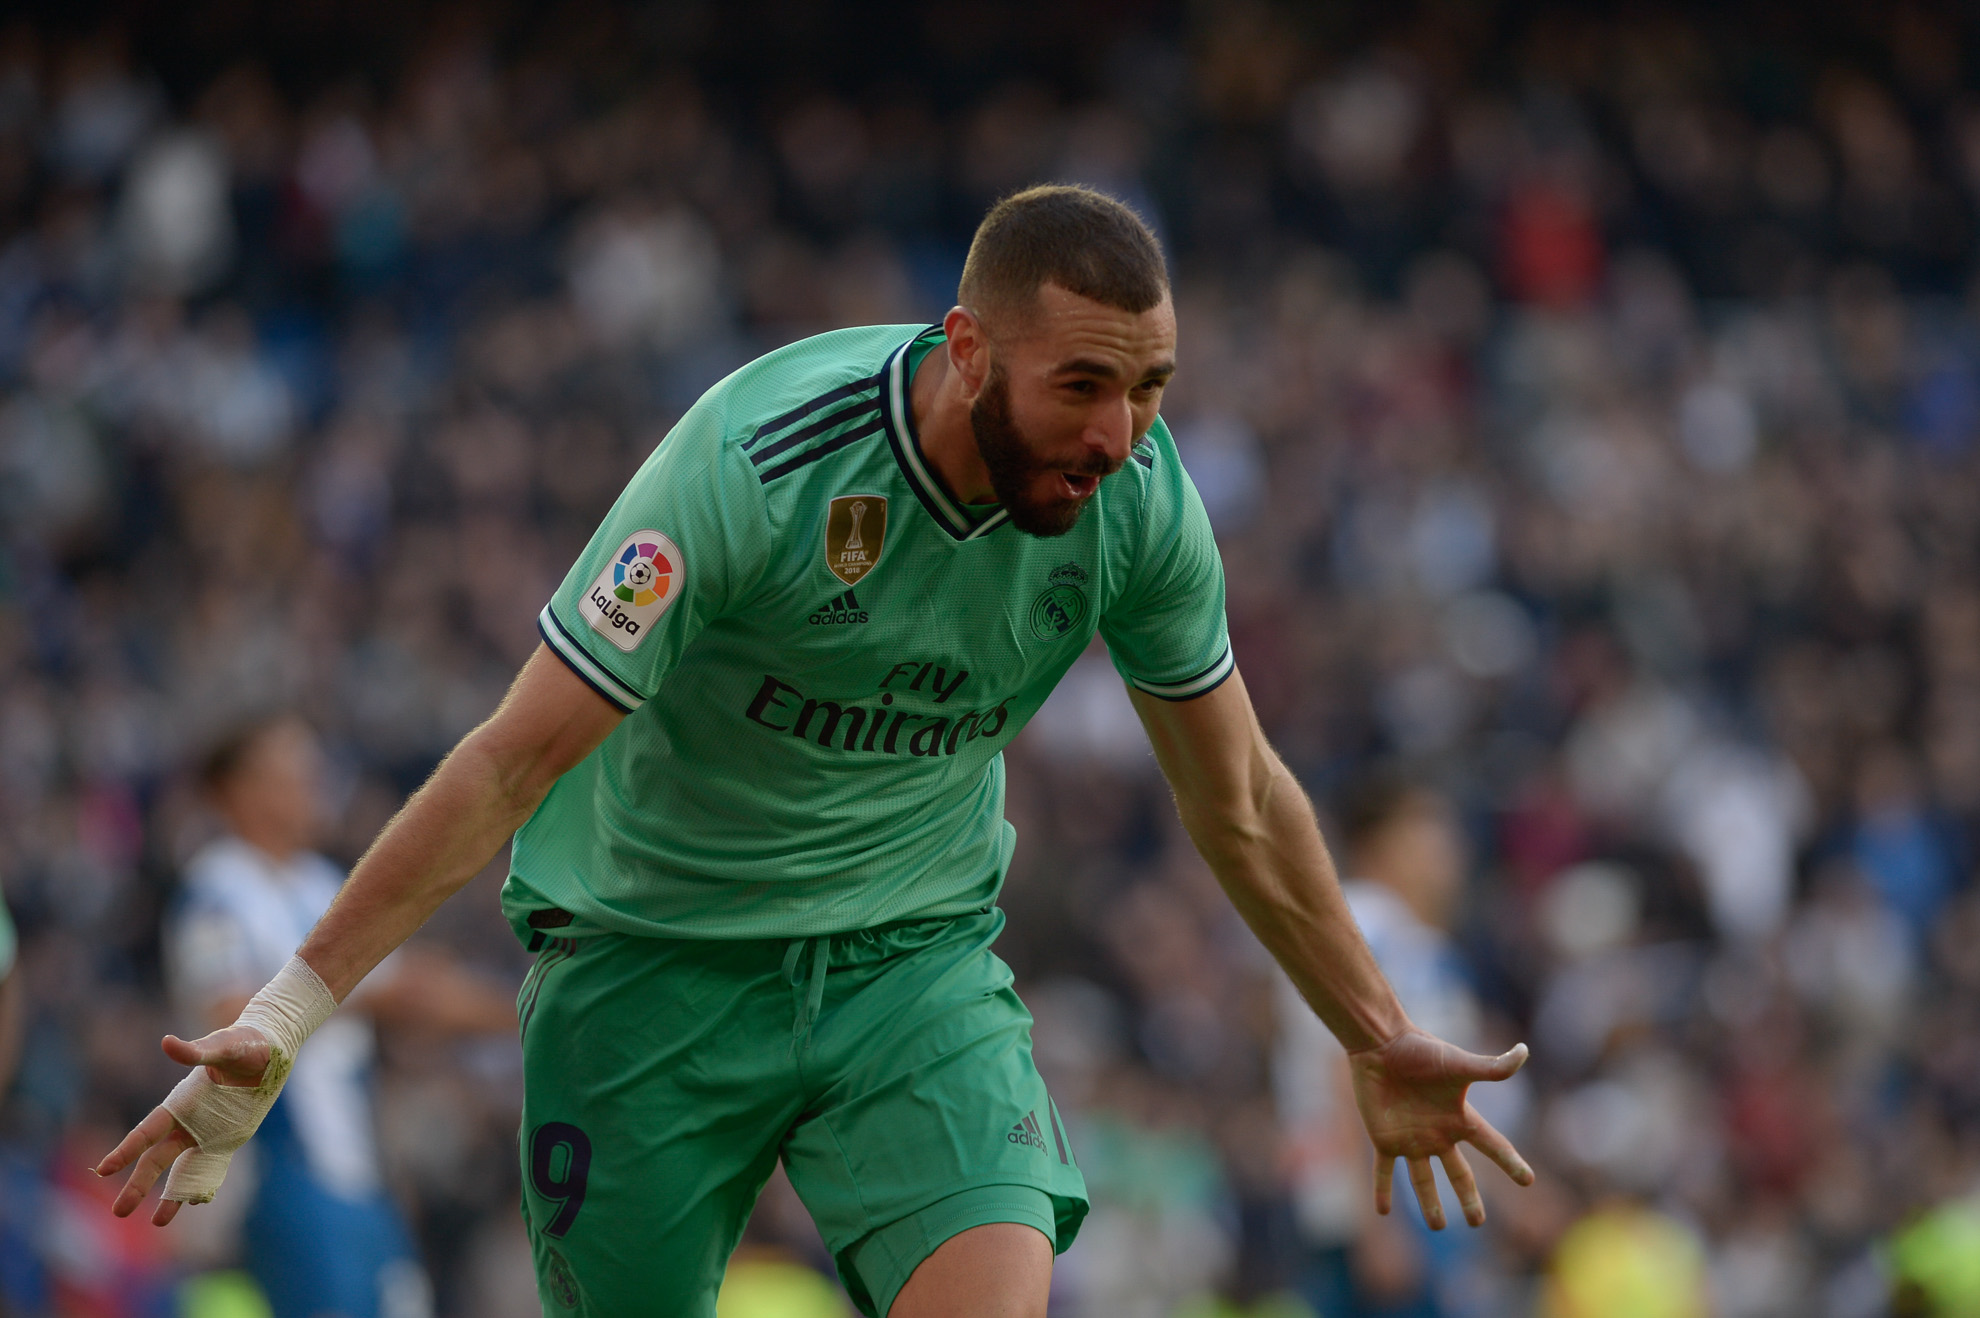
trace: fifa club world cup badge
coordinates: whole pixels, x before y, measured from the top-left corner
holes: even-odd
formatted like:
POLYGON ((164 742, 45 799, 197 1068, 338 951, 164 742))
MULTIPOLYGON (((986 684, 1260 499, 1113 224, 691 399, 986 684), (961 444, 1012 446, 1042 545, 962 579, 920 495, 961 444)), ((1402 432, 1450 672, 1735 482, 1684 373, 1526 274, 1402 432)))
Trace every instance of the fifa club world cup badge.
POLYGON ((882 552, 888 517, 888 502, 885 496, 869 494, 837 496, 830 501, 825 533, 825 559, 827 568, 847 586, 855 585, 878 564, 882 552))

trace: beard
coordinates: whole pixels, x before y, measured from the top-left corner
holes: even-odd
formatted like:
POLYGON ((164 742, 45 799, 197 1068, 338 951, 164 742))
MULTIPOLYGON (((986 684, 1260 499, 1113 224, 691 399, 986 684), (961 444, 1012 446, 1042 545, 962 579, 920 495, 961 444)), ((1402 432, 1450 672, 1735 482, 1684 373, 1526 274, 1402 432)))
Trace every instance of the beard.
POLYGON ((1017 427, 1011 414, 1008 381, 1000 366, 993 365, 988 379, 970 409, 970 424, 994 491, 1012 526, 1021 532, 1043 539, 1063 535, 1074 527, 1093 495, 1070 498, 1039 497, 1033 493, 1041 476, 1049 477, 1048 486, 1056 485, 1059 472, 1106 477, 1119 468, 1102 455, 1089 452, 1071 464, 1041 462, 1034 447, 1017 427))

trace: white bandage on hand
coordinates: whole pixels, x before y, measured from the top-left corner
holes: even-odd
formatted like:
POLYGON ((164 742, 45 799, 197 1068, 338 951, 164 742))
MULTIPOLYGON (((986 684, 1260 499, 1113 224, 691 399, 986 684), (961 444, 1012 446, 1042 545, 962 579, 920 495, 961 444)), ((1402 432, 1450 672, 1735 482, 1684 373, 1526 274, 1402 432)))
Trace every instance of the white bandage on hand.
POLYGON ((235 1024, 254 1027, 269 1043, 269 1061, 260 1083, 252 1087, 219 1085, 211 1080, 204 1066, 194 1067, 166 1098, 163 1104, 199 1146, 182 1152, 171 1167, 162 1198, 187 1203, 211 1202, 222 1182, 232 1155, 252 1136, 280 1092, 304 1040, 330 1016, 337 1004, 326 983, 297 955, 248 1002, 235 1024))

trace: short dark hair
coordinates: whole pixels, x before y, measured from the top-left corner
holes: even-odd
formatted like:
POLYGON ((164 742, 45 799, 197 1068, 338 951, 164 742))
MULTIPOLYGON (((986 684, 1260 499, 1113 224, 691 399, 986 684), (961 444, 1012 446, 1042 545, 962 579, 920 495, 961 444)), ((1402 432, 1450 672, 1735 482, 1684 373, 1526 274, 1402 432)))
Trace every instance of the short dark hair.
POLYGON ((997 201, 979 225, 969 250, 958 291, 958 300, 981 318, 1028 312, 1041 286, 1053 282, 1071 293, 1137 315, 1160 304, 1170 288, 1160 245, 1144 221, 1123 202, 1088 187, 1069 185, 1042 185, 1025 189, 997 201))
POLYGON ((242 770, 261 741, 279 728, 301 722, 299 716, 289 710, 271 710, 250 715, 231 724, 207 746, 198 763, 198 781, 209 792, 219 792, 242 770))
POLYGON ((1367 847, 1398 821, 1416 813, 1437 800, 1434 789, 1394 769, 1378 768, 1355 780, 1339 798, 1336 816, 1343 851, 1351 856, 1367 847))

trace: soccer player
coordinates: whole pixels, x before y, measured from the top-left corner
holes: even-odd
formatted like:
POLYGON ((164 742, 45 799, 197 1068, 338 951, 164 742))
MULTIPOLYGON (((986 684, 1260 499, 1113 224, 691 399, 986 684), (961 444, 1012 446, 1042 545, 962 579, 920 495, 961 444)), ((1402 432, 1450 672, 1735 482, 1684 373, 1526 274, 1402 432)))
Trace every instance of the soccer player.
MULTIPOLYGON (((309 1052, 299 1055, 256 1140, 256 1180, 243 1225, 245 1263, 262 1287, 275 1318, 414 1318, 431 1313, 431 1290, 405 1224, 384 1186, 370 1113, 374 1018, 451 1034, 512 1029, 514 1013, 504 994, 468 975, 441 953, 409 947, 393 953, 318 1031, 309 1052)), ((281 715, 246 724, 218 742, 205 757, 200 778, 228 830, 191 857, 163 938, 168 985, 180 1014, 208 1031, 231 1025, 257 988, 279 972, 332 902, 344 875, 313 848, 318 830, 321 756, 313 732, 298 718, 281 715)))
POLYGON ((1303 793, 1264 740, 1227 645, 1222 568, 1207 519, 1157 411, 1174 366, 1176 322, 1159 245, 1126 207, 1087 189, 1046 186, 1005 198, 979 226, 953 307, 940 325, 848 328, 773 351, 712 387, 647 459, 541 616, 542 644, 491 718, 463 741, 381 835, 293 960, 230 1028, 165 1050, 195 1070, 98 1167, 132 1170, 114 1208, 128 1214, 171 1164, 157 1223, 215 1191, 227 1157, 315 1022, 514 835, 505 912, 540 957, 518 1000, 525 1058, 524 1207, 546 1313, 710 1316, 721 1274, 760 1187, 780 1157, 867 1315, 1043 1315, 1054 1252, 1068 1246, 1087 1207, 1072 1148, 1030 1055, 1029 1018, 991 946, 1003 922, 995 901, 1015 840, 1002 815, 1002 751, 1098 630, 1128 685, 1190 834, 1240 911, 1352 1056, 1358 1100, 1376 1152, 1376 1205, 1388 1209, 1394 1160, 1403 1156, 1430 1222, 1443 1223, 1429 1161, 1441 1158, 1470 1223, 1485 1212, 1457 1143, 1468 1140, 1523 1184, 1532 1173, 1464 1099, 1469 1082, 1506 1078, 1526 1056, 1475 1057, 1414 1028, 1359 938, 1303 793))
POLYGON ((20 1056, 26 1030, 25 988, 18 964, 18 937, 4 898, 0 898, 0 1100, 4 1098, 11 1085, 20 1056))

